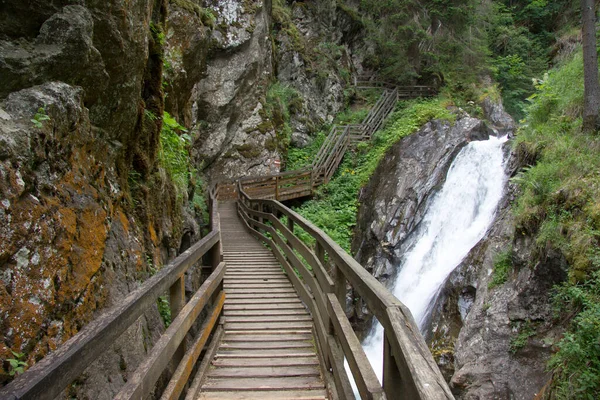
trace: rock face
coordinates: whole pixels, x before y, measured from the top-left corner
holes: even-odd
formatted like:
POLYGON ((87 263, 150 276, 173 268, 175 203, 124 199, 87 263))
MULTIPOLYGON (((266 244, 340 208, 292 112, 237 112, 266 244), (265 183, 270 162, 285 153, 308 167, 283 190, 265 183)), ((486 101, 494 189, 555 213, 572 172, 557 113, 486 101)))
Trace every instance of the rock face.
POLYGON ((403 241, 422 219, 428 201, 433 193, 441 184, 454 157, 469 140, 486 140, 493 132, 483 121, 464 115, 453 125, 445 121, 434 120, 428 123, 416 133, 401 140, 390 149, 365 188, 360 195, 361 206, 359 212, 356 231, 362 233, 356 235, 353 244, 357 260, 374 274, 373 275, 384 282, 394 274, 391 265, 397 261, 397 256, 403 249, 403 241))
MULTIPOLYGON (((551 345, 561 334, 560 328, 553 327, 553 316, 551 304, 551 288, 567 278, 567 262, 549 249, 545 260, 531 269, 527 266, 535 247, 529 238, 521 236, 515 231, 514 218, 510 209, 515 189, 511 184, 508 193, 502 203, 496 219, 488 233, 448 278, 443 287, 431 317, 431 346, 457 398, 468 399, 494 398, 499 399, 532 399, 551 378, 545 367, 552 352, 551 345), (509 254, 510 269, 505 283, 495 284, 493 271, 501 254, 509 254)), ((515 173, 517 163, 512 161, 509 173, 515 173)))
MULTIPOLYGON (((145 120, 144 114, 163 115, 161 32, 166 14, 166 2, 144 0, 132 3, 115 0, 83 5, 69 5, 70 1, 4 1, 0 25, 0 136, 0 353, 0 359, 14 358, 11 351, 25 354, 23 359, 30 366, 75 334, 104 308, 116 303, 177 254, 183 233, 196 241, 200 233, 198 225, 176 198, 173 185, 159 172, 156 159, 161 123, 145 120)), ((135 369, 164 327, 155 305, 107 350, 101 360, 90 366, 68 395, 78 398, 111 398, 135 369)), ((9 380, 8 362, 0 365, 0 385, 9 380)))

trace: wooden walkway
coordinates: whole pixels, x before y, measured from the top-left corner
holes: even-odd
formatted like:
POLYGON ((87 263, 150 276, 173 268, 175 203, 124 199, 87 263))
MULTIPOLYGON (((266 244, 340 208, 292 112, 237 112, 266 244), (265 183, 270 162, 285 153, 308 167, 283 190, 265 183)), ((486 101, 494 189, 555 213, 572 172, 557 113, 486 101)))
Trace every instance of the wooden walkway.
POLYGON ((312 318, 300 300, 295 290, 271 251, 262 245, 248 233, 236 213, 235 202, 221 202, 219 206, 224 259, 227 264, 224 285, 226 296, 224 308, 224 335, 201 387, 199 399, 328 399, 315 346, 315 339, 312 332, 312 318))
MULTIPOLYGON (((243 177, 238 180, 244 190, 251 198, 270 199, 281 201, 311 196, 317 187, 327 183, 332 177, 350 146, 363 141, 369 141, 374 133, 383 126, 386 119, 394 109, 398 100, 425 97, 435 94, 435 89, 424 86, 398 87, 388 83, 369 80, 358 80, 354 86, 365 89, 372 88, 382 89, 382 94, 363 121, 359 124, 349 125, 334 125, 327 136, 310 166, 297 170, 259 176, 243 177)), ((220 200, 232 200, 238 197, 238 188, 235 180, 226 180, 218 183, 220 200)))

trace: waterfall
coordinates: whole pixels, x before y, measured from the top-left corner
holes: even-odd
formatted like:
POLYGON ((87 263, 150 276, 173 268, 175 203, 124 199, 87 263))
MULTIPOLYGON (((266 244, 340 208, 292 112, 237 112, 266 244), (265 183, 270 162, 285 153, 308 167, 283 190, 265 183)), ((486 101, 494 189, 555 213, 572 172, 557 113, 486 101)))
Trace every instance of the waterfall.
MULTIPOLYGON (((504 170, 502 145, 508 139, 491 137, 485 141, 473 141, 463 148, 456 157, 448 171, 444 185, 430 202, 422 221, 408 239, 412 244, 404 255, 399 267, 399 271, 392 288, 393 294, 410 309, 421 331, 428 314, 443 283, 447 277, 460 263, 467 254, 482 238, 493 220, 497 206, 503 194, 506 177, 504 170)), ((382 382, 383 350, 383 327, 375 320, 375 325, 363 345, 365 351, 379 378, 382 382)))

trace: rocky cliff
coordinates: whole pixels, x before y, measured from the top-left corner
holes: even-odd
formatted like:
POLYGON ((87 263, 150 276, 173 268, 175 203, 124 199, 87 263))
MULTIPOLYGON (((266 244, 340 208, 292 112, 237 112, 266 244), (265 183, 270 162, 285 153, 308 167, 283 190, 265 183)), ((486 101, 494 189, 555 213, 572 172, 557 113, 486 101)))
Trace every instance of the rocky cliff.
MULTIPOLYGON (((461 112, 456 122, 452 124, 446 121, 434 120, 429 122, 417 132, 401 140, 389 150, 360 195, 360 205, 355 232, 362 232, 354 235, 353 248, 357 260, 378 279, 385 284, 397 274, 396 268, 404 251, 412 245, 405 240, 421 221, 429 200, 442 183, 453 158, 468 141, 486 139, 495 132, 483 121, 469 116, 465 113, 461 112)), ((370 316, 359 300, 354 310, 358 327, 368 321, 370 316)))
MULTIPOLYGON (((14 358, 11 352, 24 353, 24 360, 31 365, 72 336, 102 309, 118 301, 176 253, 185 225, 192 236, 199 236, 197 224, 191 218, 186 222, 172 185, 156 168, 160 124, 143 118, 148 111, 161 116, 163 111, 161 46, 160 34, 167 11, 165 1, 141 1, 134 4, 117 1, 98 2, 85 6, 66 1, 38 2, 4 2, 0 27, 0 163, 0 269, 2 278, 0 282, 0 359, 14 358)), ((132 327, 104 356, 106 363, 103 370, 102 382, 86 392, 93 398, 108 398, 137 364, 156 334, 163 328, 155 308, 132 327)), ((8 380, 8 363, 1 363, 0 370, 1 382, 8 380)), ((77 385, 72 395, 78 395, 83 385, 77 385)))
MULTIPOLYGON (((10 0, 0 6, 0 251, 0 385, 10 380, 8 359, 20 352, 29 366, 67 340, 105 308, 113 305, 200 236, 201 217, 189 203, 200 185, 194 172, 187 189, 175 186, 161 161, 160 138, 164 112, 168 112, 189 132, 193 162, 185 176, 197 170, 206 175, 205 181, 272 171, 272 160, 282 157, 290 140, 304 145, 322 123, 331 121, 347 100, 343 89, 360 58, 352 55, 361 27, 348 9, 339 8, 334 1, 289 4, 283 1, 179 0, 78 2, 63 0, 25 2, 10 0)), ((111 398, 131 373, 164 327, 156 307, 152 308, 88 369, 66 394, 80 398, 111 398)))
MULTIPOLYGON (((560 336, 562 328, 556 326, 551 305, 551 288, 567 278, 567 262, 555 250, 546 249, 544 258, 532 268, 527 265, 537 251, 532 239, 516 230, 511 208, 517 186, 510 183, 493 223, 485 236, 451 274, 443 285, 424 330, 434 356, 458 399, 531 399, 539 393, 551 377, 544 367, 552 352, 552 345, 560 336)), ((389 151, 362 193, 357 230, 353 246, 357 253, 357 259, 384 284, 394 277, 403 252, 413 244, 407 239, 422 219, 428 202, 443 182, 447 170, 455 155, 467 141, 484 139, 491 134, 512 134, 513 122, 504 112, 501 105, 488 100, 482 106, 487 118, 486 122, 462 114, 454 126, 438 121, 431 121, 418 132, 400 141, 389 151)), ((519 153, 513 154, 508 144, 505 148, 507 174, 512 177, 525 161, 519 153)), ((369 315, 359 299, 353 310, 358 327, 368 326, 369 315)))

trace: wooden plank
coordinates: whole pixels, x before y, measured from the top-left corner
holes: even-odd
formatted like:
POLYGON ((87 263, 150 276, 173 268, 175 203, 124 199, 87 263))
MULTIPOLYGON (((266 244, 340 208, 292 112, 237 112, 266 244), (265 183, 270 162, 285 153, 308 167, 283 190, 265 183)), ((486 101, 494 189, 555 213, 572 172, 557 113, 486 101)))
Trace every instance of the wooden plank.
POLYGON ((314 345, 311 341, 307 340, 292 340, 286 343, 278 342, 268 342, 262 341, 260 342, 256 341, 239 343, 241 342, 223 342, 220 347, 221 349, 226 350, 231 349, 231 350, 254 349, 267 349, 271 350, 280 349, 292 349, 305 348, 314 349, 314 345))
POLYGON ((210 233, 183 253, 112 308, 106 311, 99 317, 85 326, 81 331, 59 347, 56 351, 49 354, 0 390, 0 398, 6 398, 15 397, 21 399, 54 399, 70 384, 80 375, 83 370, 99 356, 132 324, 137 320, 150 305, 154 304, 157 298, 169 289, 172 284, 183 275, 188 268, 195 263, 219 241, 219 231, 211 231, 210 233))
POLYGON ((259 379, 242 377, 230 379, 223 379, 208 377, 202 388, 203 391, 208 391, 221 390, 239 392, 239 391, 258 390, 262 391, 273 390, 296 390, 319 389, 324 389, 323 381, 320 377, 306 376, 300 377, 261 378, 259 379))
POLYGON ((224 315, 228 317, 243 316, 251 317, 252 316, 280 316, 303 315, 309 315, 305 309, 301 308, 302 309, 284 309, 266 310, 262 309, 256 310, 241 310, 235 311, 225 310, 224 315))
POLYGON ((243 359, 250 358, 273 359, 284 358, 295 358, 312 357, 316 356, 313 348, 312 351, 299 349, 279 349, 275 350, 254 350, 232 351, 219 351, 216 355, 216 359, 226 359, 239 358, 243 359))
POLYGON ((232 295, 237 294, 282 294, 295 293, 293 286, 288 288, 250 288, 246 289, 238 288, 231 288, 227 290, 227 293, 232 295))
POLYGON ((301 304, 301 303, 297 296, 282 295, 275 298, 274 297, 264 296, 261 297, 257 296, 250 296, 233 297, 230 295, 228 295, 228 300, 226 306, 227 307, 231 305, 253 305, 266 304, 270 305, 281 304, 301 304), (253 301, 248 301, 247 299, 251 299, 253 301))
POLYGON ((198 400, 287 400, 291 399, 300 400, 325 400, 329 398, 326 390, 322 389, 314 389, 316 390, 272 391, 246 392, 213 391, 199 394, 198 400))
POLYGON ((211 377, 220 378, 242 378, 240 377, 253 378, 280 377, 291 376, 313 376, 320 377, 320 372, 317 366, 297 366, 293 367, 269 366, 267 367, 256 367, 252 368, 244 367, 229 367, 213 369, 210 374, 211 377))
POLYGON ((267 342, 278 344, 278 342, 283 342, 287 343, 296 342, 310 341, 314 339, 310 333, 290 333, 280 332, 276 334, 270 334, 269 332, 265 332, 262 334, 245 334, 242 332, 234 331, 227 333, 224 339, 224 343, 242 343, 250 344, 254 342, 262 343, 267 342))
POLYGON ((187 392, 185 400, 195 400, 202 383, 208 371, 211 366, 211 362, 213 358, 216 353, 222 337, 224 333, 223 327, 219 325, 217 328, 209 346, 190 387, 187 392))
POLYGON ((349 366, 362 399, 385 399, 383 389, 363 349, 361 344, 353 330, 335 294, 330 292, 327 296, 329 301, 328 304, 329 311, 336 335, 340 343, 349 366))
POLYGON ((250 323, 240 322, 230 323, 226 323, 226 330, 254 330, 261 331, 275 329, 275 330, 286 329, 310 329, 312 326, 312 322, 307 322, 299 321, 297 322, 292 322, 270 323, 267 327, 262 323, 250 323))
POLYGON ((167 329, 154 346, 151 351, 149 356, 141 363, 133 374, 129 377, 127 382, 115 397, 115 399, 120 399, 142 398, 150 392, 161 373, 167 365, 173 354, 202 310, 204 306, 221 283, 225 270, 225 263, 221 263, 215 271, 202 285, 167 329))
POLYGON ((318 360, 315 354, 308 356, 299 356, 291 358, 254 358, 250 357, 242 358, 217 358, 212 361, 212 365, 216 367, 255 367, 274 366, 285 367, 304 366, 311 365, 318 366, 319 364, 318 360))
POLYGON ((167 387, 161 396, 161 400, 174 400, 178 399, 182 393, 196 363, 221 313, 225 299, 225 294, 221 292, 208 316, 203 323, 200 330, 201 333, 195 341, 188 352, 182 358, 167 387))
POLYGON ((225 320, 228 323, 235 323, 239 322, 256 323, 261 322, 265 323, 276 322, 276 323, 283 322, 310 321, 312 321, 312 317, 307 314, 303 315, 286 315, 254 316, 250 316, 246 315, 242 316, 227 316, 225 320))

